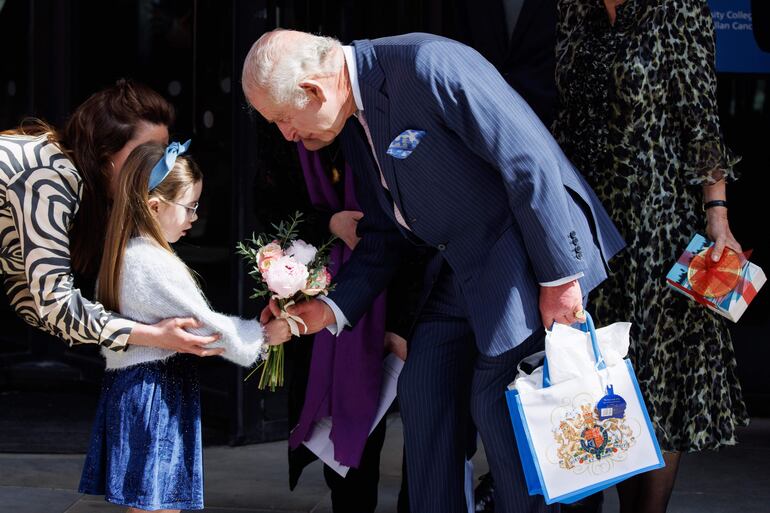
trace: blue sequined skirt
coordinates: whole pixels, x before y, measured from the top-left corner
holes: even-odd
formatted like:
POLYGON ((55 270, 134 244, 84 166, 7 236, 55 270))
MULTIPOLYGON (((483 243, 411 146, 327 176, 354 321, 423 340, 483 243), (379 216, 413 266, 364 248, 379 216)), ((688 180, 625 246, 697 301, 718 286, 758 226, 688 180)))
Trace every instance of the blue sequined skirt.
POLYGON ((103 495, 108 502, 145 510, 170 509, 203 509, 203 484, 200 412, 200 395, 197 356, 178 354, 164 361, 149 362, 122 369, 106 371, 88 453, 86 458, 79 488, 80 493, 103 495))

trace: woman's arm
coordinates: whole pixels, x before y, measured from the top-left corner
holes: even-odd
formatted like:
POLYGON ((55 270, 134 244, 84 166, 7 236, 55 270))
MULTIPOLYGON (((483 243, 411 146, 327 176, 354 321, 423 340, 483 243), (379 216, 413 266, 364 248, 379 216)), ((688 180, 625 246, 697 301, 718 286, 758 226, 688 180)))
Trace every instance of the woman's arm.
POLYGON ((74 287, 71 271, 69 247, 69 229, 78 208, 82 181, 69 161, 60 154, 51 156, 50 165, 19 173, 8 186, 7 196, 15 228, 19 236, 26 280, 37 317, 49 332, 72 344, 88 343, 99 344, 114 350, 122 350, 128 344, 160 347, 205 356, 220 354, 222 350, 213 350, 206 346, 219 339, 218 335, 204 336, 193 335, 185 330, 199 326, 198 322, 192 319, 169 319, 151 326, 138 323, 108 311, 100 304, 84 298, 79 289, 74 287))
MULTIPOLYGON (((688 184, 702 186, 704 203, 716 200, 726 200, 726 182, 736 178, 733 166, 739 161, 725 145, 721 133, 716 94, 715 49, 713 21, 707 3, 693 0, 682 0, 669 3, 668 22, 678 37, 666 41, 671 79, 669 83, 671 97, 669 103, 674 106, 681 133, 682 148, 681 165, 688 184), (684 24, 683 19, 693 20, 684 24)), ((727 207, 716 206, 706 210, 707 234, 715 243, 713 257, 718 261, 725 246, 741 252, 741 247, 732 235, 729 225, 727 207)))
MULTIPOLYGON (((725 206, 714 206, 706 210, 707 220, 707 235, 715 244, 712 253, 712 257, 715 262, 719 260, 725 247, 728 247, 740 253, 742 252, 741 246, 737 241, 730 230, 728 218, 728 208, 725 206)), ((721 200, 726 201, 726 185, 724 179, 714 184, 703 186, 704 203, 717 200, 721 200)))
POLYGON ((7 188, 7 197, 15 228, 19 236, 25 276, 37 316, 46 329, 71 344, 80 343, 94 343, 117 350, 122 349, 127 343, 135 323, 105 310, 101 304, 86 300, 74 285, 71 273, 68 232, 78 206, 82 182, 69 160, 59 153, 49 156, 50 161, 47 166, 34 168, 17 174, 7 188))

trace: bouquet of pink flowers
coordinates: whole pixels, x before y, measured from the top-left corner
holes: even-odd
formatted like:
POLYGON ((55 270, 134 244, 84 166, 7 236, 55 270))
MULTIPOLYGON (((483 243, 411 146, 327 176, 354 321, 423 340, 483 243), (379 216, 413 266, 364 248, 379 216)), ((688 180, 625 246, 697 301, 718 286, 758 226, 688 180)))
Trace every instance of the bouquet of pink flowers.
MULTIPOLYGON (((288 322, 292 335, 299 336, 308 329, 302 319, 289 313, 287 308, 297 303, 322 294, 326 295, 331 289, 331 276, 327 269, 329 248, 335 240, 334 236, 318 248, 298 238, 298 227, 302 221, 302 213, 296 212, 288 221, 273 225, 275 234, 260 234, 237 244, 237 251, 250 265, 249 275, 253 277, 257 283, 251 298, 258 298, 269 296, 277 301, 283 319, 288 322)), ((283 345, 269 346, 266 358, 248 375, 246 380, 261 366, 262 372, 258 387, 262 389, 269 387, 273 392, 276 387, 283 386, 284 352, 283 345)))

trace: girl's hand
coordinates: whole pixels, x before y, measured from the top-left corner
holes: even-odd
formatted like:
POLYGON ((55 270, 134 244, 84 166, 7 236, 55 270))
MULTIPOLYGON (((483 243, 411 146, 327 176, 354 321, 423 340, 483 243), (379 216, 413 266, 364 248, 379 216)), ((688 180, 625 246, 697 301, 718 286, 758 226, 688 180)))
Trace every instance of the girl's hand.
POLYGON ((202 327, 200 322, 192 318, 170 318, 150 326, 138 323, 132 330, 128 343, 136 345, 157 347, 181 353, 188 353, 203 357, 220 355, 224 352, 224 348, 210 348, 209 345, 220 338, 219 334, 204 336, 194 335, 185 330, 202 327))
POLYGON ((274 319, 264 325, 266 340, 267 345, 279 345, 286 342, 292 338, 288 322, 284 319, 274 319))
POLYGON ((714 243, 714 248, 711 253, 713 261, 718 261, 721 257, 724 248, 727 247, 739 253, 743 252, 741 246, 734 237, 730 229, 727 214, 727 209, 723 207, 714 207, 707 210, 707 235, 714 243))
POLYGON ((352 251, 360 240, 357 234, 356 229, 358 223, 363 216, 363 213, 358 211, 342 211, 335 214, 330 218, 329 225, 329 229, 331 233, 343 241, 352 251))
POLYGON ((263 326, 267 324, 271 319, 275 319, 280 318, 281 313, 277 301, 273 298, 271 298, 267 306, 263 308, 260 317, 260 322, 263 326))

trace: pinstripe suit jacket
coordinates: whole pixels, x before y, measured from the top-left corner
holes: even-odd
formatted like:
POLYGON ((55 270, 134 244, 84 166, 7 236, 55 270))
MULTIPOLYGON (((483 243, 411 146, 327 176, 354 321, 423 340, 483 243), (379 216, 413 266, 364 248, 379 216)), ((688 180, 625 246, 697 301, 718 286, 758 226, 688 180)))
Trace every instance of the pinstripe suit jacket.
POLYGON ((481 353, 494 356, 510 350, 542 326, 538 306, 540 284, 583 272, 581 287, 585 294, 606 278, 607 260, 624 246, 622 239, 592 191, 527 104, 480 54, 459 42, 427 34, 410 34, 374 40, 361 40, 353 43, 363 106, 378 161, 390 191, 381 186, 378 168, 359 122, 351 117, 341 134, 345 154, 356 176, 359 200, 365 215, 358 228, 362 239, 349 262, 340 272, 331 298, 353 324, 362 316, 375 296, 386 287, 414 236, 438 249, 453 270, 481 353), (424 130, 426 135, 407 159, 399 160, 385 153, 391 141, 406 129, 424 130), (411 229, 411 233, 397 225, 392 209, 395 201, 411 229))

